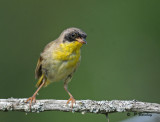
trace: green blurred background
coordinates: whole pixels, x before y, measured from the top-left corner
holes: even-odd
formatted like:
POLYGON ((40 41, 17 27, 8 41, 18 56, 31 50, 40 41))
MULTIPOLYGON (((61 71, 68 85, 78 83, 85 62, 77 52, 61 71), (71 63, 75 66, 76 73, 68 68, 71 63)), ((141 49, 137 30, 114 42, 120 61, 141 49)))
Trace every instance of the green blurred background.
MULTIPOLYGON (((83 47, 82 52, 82 61, 69 86, 71 92, 76 99, 110 100, 116 99, 125 100, 129 100, 136 99, 142 101, 160 103, 160 99, 159 95, 160 89, 160 6, 160 0, 154 0, 102 0, 96 1, 92 0, 78 0, 80 1, 71 0, 0 0, 0 68, 0 98, 8 98, 12 97, 17 98, 26 98, 31 96, 36 89, 35 87, 36 81, 34 78, 34 70, 40 53, 47 43, 57 38, 63 30, 69 27, 78 27, 85 31, 88 35, 87 39, 88 44, 83 47)), ((21 112, 0 112, 0 122, 35 122, 52 121, 59 122, 64 121, 89 122, 106 121, 105 115, 87 114, 84 115, 76 113, 54 112, 32 113, 27 115, 21 112)), ((50 84, 47 88, 41 90, 37 99, 68 99, 69 97, 63 88, 63 82, 50 84)), ((110 121, 115 122, 130 118, 124 113, 116 113, 112 114, 109 114, 110 121)))

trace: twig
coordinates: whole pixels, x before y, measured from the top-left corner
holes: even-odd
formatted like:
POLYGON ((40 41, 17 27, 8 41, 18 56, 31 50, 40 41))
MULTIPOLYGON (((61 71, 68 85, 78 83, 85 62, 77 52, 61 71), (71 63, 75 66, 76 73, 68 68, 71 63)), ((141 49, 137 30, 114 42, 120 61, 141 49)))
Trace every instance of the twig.
POLYGON ((66 105, 67 100, 55 100, 51 99, 41 100, 37 100, 36 103, 31 106, 31 110, 30 111, 29 104, 30 103, 25 103, 26 99, 25 98, 21 99, 18 99, 10 98, 8 99, 0 99, 0 111, 12 111, 31 112, 37 112, 52 111, 77 112, 81 112, 82 114, 89 113, 104 114, 116 112, 133 112, 152 113, 156 113, 160 114, 160 104, 154 103, 141 102, 134 100, 127 101, 121 100, 115 100, 109 101, 103 100, 105 101, 84 100, 77 100, 76 103, 73 108, 70 107, 70 103, 69 105, 66 105))

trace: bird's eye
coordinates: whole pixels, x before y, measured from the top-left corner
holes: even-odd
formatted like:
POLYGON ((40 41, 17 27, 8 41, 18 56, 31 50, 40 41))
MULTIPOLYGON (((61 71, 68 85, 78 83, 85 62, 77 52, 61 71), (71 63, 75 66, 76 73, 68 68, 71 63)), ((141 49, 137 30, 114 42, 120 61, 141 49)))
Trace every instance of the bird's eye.
POLYGON ((72 33, 71 36, 73 38, 77 37, 76 36, 76 33, 72 33))

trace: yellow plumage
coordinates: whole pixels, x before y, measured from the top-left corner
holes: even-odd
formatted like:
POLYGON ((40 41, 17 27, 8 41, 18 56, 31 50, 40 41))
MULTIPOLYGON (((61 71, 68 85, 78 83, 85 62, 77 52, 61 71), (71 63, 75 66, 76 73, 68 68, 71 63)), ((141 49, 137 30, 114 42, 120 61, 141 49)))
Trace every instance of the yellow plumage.
MULTIPOLYGON (((42 83, 45 76, 44 75, 43 73, 42 75, 39 79, 36 85, 36 87, 39 87, 41 83, 42 83)), ((45 87, 50 84, 50 81, 48 80, 46 80, 44 87, 45 87)))
POLYGON ((82 43, 78 42, 74 42, 70 43, 64 43, 60 44, 60 46, 57 50, 52 52, 53 54, 53 59, 56 60, 65 61, 69 61, 68 63, 68 67, 73 66, 79 61, 80 55, 80 49, 82 45, 82 43))

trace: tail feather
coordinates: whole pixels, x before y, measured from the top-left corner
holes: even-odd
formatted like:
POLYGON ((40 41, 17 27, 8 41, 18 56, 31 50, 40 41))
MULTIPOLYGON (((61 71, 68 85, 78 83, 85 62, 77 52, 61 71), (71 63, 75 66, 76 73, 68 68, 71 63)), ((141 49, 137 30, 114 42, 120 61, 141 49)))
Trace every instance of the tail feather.
POLYGON ((36 85, 36 87, 39 87, 42 83, 43 82, 45 82, 44 87, 46 87, 49 83, 50 85, 50 81, 48 80, 47 79, 44 75, 43 73, 42 75, 39 79, 36 85), (44 81, 44 80, 45 80, 46 81, 44 81))

